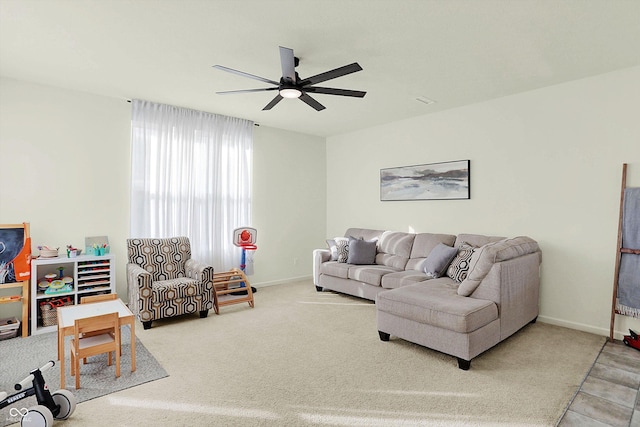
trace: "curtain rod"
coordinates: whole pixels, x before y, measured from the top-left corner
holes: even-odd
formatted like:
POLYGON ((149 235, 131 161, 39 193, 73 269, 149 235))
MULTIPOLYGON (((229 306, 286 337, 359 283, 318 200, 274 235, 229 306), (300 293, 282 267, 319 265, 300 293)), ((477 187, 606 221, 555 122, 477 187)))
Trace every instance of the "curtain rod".
MULTIPOLYGON (((259 123, 255 122, 254 121, 254 126, 255 126, 259 127, 260 125, 259 123)), ((127 104, 128 103, 130 103, 133 101, 130 99, 126 99, 127 104)))

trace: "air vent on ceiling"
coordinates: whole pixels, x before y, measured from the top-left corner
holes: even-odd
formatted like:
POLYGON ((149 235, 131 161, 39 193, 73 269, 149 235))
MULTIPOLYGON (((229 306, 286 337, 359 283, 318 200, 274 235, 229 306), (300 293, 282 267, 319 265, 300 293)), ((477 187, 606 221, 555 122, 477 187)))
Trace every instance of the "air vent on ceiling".
POLYGON ((420 96, 416 98, 416 100, 423 103, 428 105, 431 104, 436 103, 436 101, 423 96, 420 96))

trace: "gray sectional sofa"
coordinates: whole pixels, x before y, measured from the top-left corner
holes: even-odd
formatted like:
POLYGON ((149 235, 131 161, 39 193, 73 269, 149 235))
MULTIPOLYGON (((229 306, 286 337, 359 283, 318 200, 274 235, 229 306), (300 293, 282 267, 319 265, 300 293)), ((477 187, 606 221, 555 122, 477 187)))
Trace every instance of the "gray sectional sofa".
POLYGON ((472 234, 458 234, 411 233, 354 228, 349 228, 343 237, 329 240, 330 249, 315 249, 313 255, 313 280, 318 292, 326 289, 376 301, 377 325, 380 339, 387 342, 391 335, 457 357, 460 369, 469 369, 471 359, 497 344, 537 318, 538 310, 541 252, 537 242, 528 237, 507 238, 472 234))

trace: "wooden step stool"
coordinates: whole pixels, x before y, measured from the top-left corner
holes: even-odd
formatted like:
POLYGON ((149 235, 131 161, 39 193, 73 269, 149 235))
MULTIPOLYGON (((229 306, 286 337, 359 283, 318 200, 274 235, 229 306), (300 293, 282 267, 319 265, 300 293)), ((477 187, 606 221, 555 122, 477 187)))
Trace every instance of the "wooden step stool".
POLYGON ((254 306, 253 292, 245 273, 239 269, 235 268, 229 271, 220 273, 214 273, 213 277, 214 291, 214 309, 216 314, 219 314, 220 307, 239 303, 247 302, 252 309, 254 306), (247 291, 247 295, 238 297, 231 298, 220 301, 218 297, 240 291, 241 290, 247 291), (229 285, 242 283, 243 281, 246 287, 236 287, 230 288, 229 285))

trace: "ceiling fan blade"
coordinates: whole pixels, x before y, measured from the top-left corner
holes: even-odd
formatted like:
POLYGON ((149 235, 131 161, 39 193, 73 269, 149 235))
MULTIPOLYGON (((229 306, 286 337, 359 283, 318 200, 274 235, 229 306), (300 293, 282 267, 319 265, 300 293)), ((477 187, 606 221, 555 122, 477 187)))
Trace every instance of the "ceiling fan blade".
POLYGON ((288 83, 295 84, 296 80, 295 71, 295 61, 293 49, 288 48, 280 46, 280 54, 282 73, 282 77, 284 81, 288 83))
POLYGON ((272 80, 261 77, 233 69, 219 65, 214 65, 213 68, 214 68, 234 74, 246 77, 267 83, 269 83, 274 85, 279 86, 279 83, 272 80))
POLYGON ((232 94, 245 93, 258 92, 267 91, 278 90, 278 88, 276 87, 271 87, 273 88, 268 88, 250 89, 240 90, 226 91, 216 92, 216 94, 223 95, 232 94))
POLYGON ((320 111, 326 108, 321 104, 313 98, 307 94, 303 92, 301 96, 298 98, 301 100, 316 110, 316 111, 320 111))
POLYGON ((336 95, 344 96, 357 97, 361 98, 365 96, 367 92, 361 91, 349 90, 343 89, 320 87, 316 87, 312 86, 310 87, 306 87, 303 89, 307 92, 323 94, 336 95))
POLYGON ((279 103, 283 98, 280 94, 276 95, 263 109, 263 111, 272 109, 275 105, 279 103))
POLYGON ((348 65, 334 69, 305 79, 300 82, 302 86, 315 84, 339 77, 353 73, 362 70, 362 69, 358 63, 353 63, 348 65))

